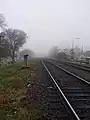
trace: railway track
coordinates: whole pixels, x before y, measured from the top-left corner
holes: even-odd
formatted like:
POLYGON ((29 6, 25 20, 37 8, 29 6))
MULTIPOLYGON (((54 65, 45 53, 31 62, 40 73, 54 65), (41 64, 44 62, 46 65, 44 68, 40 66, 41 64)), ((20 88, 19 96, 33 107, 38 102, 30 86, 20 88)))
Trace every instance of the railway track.
POLYGON ((43 74, 43 78, 44 76, 46 80, 45 79, 44 88, 46 83, 47 83, 45 90, 46 94, 46 108, 44 108, 45 110, 45 118, 47 118, 49 120, 80 120, 70 104, 69 103, 68 101, 59 87, 58 84, 56 84, 54 79, 52 75, 50 73, 48 69, 44 63, 42 62, 43 67, 44 65, 45 72, 44 70, 45 76, 43 74), (47 81, 48 78, 48 83, 47 81), (46 77, 47 75, 47 79, 46 77), (47 89, 48 87, 48 90, 47 89), (48 95, 47 93, 48 92, 48 95))
POLYGON ((90 72, 90 66, 80 65, 82 64, 76 63, 75 63, 67 61, 62 61, 55 59, 50 59, 55 62, 56 62, 70 66, 80 69, 85 71, 90 72))
POLYGON ((76 67, 70 64, 65 64, 63 61, 63 63, 59 61, 52 60, 48 60, 58 65, 71 72, 84 79, 88 81, 89 83, 90 81, 90 71, 89 70, 85 70, 79 67, 80 66, 76 67))
MULTIPOLYGON (((64 103, 65 108, 68 109, 69 116, 72 116, 71 120, 75 119, 78 120, 90 120, 90 83, 83 79, 82 79, 79 77, 66 70, 54 63, 48 62, 44 61, 46 62, 42 62, 43 65, 47 72, 51 78, 56 87, 56 88, 60 94, 61 96, 61 98, 64 103)), ((57 94, 56 95, 57 97, 57 94)))

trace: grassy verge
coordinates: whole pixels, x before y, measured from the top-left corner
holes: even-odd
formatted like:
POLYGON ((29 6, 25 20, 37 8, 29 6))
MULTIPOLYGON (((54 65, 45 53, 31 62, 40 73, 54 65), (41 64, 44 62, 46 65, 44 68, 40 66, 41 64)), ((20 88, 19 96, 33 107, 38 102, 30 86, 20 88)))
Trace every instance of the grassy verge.
POLYGON ((23 63, 19 63, 14 65, 10 67, 5 69, 1 69, 0 72, 0 120, 36 120, 41 119, 41 113, 40 108, 39 97, 37 96, 38 92, 37 82, 38 83, 36 72, 37 74, 37 67, 36 62, 30 62, 29 65, 29 67, 22 67, 23 65, 23 63), (28 84, 28 88, 27 86, 28 84))

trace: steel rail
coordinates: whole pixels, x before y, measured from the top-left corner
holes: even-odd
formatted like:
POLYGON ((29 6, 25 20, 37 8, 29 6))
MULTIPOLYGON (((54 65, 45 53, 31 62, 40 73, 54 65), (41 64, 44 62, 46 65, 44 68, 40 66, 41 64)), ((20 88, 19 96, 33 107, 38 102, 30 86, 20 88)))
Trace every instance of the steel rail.
POLYGON ((53 65, 67 73, 80 80, 89 85, 90 85, 90 82, 89 82, 86 80, 82 78, 71 72, 63 68, 58 65, 54 64, 56 63, 50 62, 49 63, 53 64, 53 65))
POLYGON ((41 59, 41 62, 47 72, 53 81, 58 90, 67 104, 69 108, 72 112, 76 120, 80 120, 79 116, 77 114, 74 109, 71 105, 67 98, 66 97, 61 89, 57 83, 48 69, 43 61, 41 59))
POLYGON ((90 72, 90 68, 82 66, 77 64, 66 62, 62 62, 62 64, 65 64, 69 66, 75 67, 82 70, 90 72))
MULTIPOLYGON (((74 63, 66 61, 63 62, 64 61, 58 61, 60 63, 61 62, 63 64, 65 64, 69 66, 75 67, 82 70, 90 72, 90 67, 81 65, 79 64, 74 63)), ((57 59, 54 59, 55 60, 57 59)), ((54 61, 55 62, 57 61, 54 61)), ((52 60, 53 60, 53 59, 52 59, 52 60)))

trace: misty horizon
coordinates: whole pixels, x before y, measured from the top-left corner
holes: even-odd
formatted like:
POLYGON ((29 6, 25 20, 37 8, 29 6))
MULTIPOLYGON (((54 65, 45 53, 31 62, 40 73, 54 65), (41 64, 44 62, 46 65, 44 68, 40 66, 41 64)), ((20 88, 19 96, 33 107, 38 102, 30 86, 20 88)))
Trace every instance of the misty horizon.
POLYGON ((0 6, 0 13, 3 13, 6 19, 6 21, 10 29, 11 28, 20 29, 24 31, 28 34, 28 38, 26 44, 22 47, 24 48, 28 48, 34 51, 36 54, 41 55, 45 54, 46 55, 50 49, 54 46, 57 46, 62 49, 65 48, 71 48, 72 46, 72 42, 74 39, 74 46, 84 47, 84 49, 90 49, 89 41, 90 37, 89 30, 90 32, 90 13, 89 15, 90 7, 90 1, 88 0, 55 0, 47 0, 43 1, 41 0, 30 0, 32 1, 26 0, 27 1, 23 0, 2 0, 0 6), (76 39, 77 37, 81 39, 76 39))

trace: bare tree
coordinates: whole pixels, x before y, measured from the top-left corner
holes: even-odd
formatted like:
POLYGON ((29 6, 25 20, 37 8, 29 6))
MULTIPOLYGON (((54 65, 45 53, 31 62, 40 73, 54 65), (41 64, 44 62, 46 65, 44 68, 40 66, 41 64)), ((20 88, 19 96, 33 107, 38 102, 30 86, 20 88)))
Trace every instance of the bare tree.
POLYGON ((24 31, 13 29, 9 29, 5 31, 6 35, 6 39, 8 40, 9 46, 9 56, 12 58, 13 64, 15 60, 15 57, 17 53, 20 48, 26 41, 27 35, 24 31))
MULTIPOLYGON (((5 16, 4 18, 3 14, 0 13, 0 28, 4 31, 6 26, 7 26, 5 22, 5 16)), ((0 34, 0 47, 2 50, 2 45, 1 41, 3 32, 1 33, 0 34)))
POLYGON ((69 58, 69 56, 63 51, 62 51, 58 53, 58 59, 63 60, 68 60, 69 58))
POLYGON ((0 27, 4 30, 7 25, 5 22, 5 18, 2 13, 1 15, 0 13, 0 27))
POLYGON ((59 50, 57 46, 53 46, 55 47, 52 47, 49 53, 50 57, 55 57, 56 58, 59 52, 59 50))
POLYGON ((7 58, 9 55, 9 46, 8 42, 5 38, 5 34, 6 33, 2 32, 0 34, 0 65, 1 67, 1 62, 2 58, 7 58))

